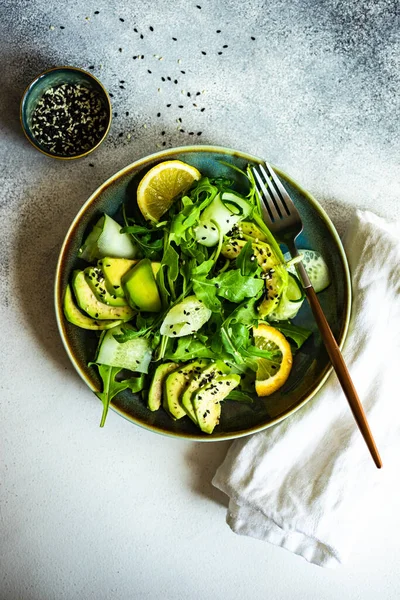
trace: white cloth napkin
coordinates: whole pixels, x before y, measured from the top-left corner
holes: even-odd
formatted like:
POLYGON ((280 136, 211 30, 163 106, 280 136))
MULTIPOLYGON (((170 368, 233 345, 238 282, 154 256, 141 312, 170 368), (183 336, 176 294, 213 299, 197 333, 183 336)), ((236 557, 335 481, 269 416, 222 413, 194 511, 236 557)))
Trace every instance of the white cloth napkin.
POLYGON ((346 559, 357 530, 376 509, 377 495, 382 493, 382 485, 394 485, 388 476, 394 456, 399 458, 400 440, 400 402, 399 387, 400 357, 400 223, 390 223, 369 212, 358 211, 346 232, 344 243, 352 274, 353 296, 352 317, 344 351, 344 356, 367 414, 368 420, 383 461, 383 470, 376 469, 354 420, 336 377, 332 374, 323 388, 306 406, 279 424, 255 435, 237 440, 232 444, 224 461, 214 476, 213 485, 230 496, 227 522, 234 532, 263 540, 283 547, 320 566, 336 567, 346 559))

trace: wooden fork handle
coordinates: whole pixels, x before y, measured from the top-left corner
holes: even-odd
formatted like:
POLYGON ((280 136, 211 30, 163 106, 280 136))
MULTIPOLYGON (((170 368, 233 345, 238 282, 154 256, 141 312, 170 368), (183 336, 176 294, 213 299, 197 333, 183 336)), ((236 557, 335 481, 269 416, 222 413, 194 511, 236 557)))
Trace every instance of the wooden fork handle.
POLYGON ((331 330, 313 287, 306 287, 305 292, 314 316, 320 331, 327 351, 332 364, 349 404, 357 424, 363 436, 377 468, 382 468, 382 462, 368 423, 364 409, 361 403, 340 350, 331 330))

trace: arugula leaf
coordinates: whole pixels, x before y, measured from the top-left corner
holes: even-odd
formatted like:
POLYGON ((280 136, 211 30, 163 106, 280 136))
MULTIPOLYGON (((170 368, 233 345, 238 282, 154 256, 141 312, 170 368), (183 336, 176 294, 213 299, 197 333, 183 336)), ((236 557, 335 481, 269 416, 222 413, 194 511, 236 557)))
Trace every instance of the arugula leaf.
POLYGON ((254 398, 248 394, 240 390, 236 389, 237 390, 232 390, 229 394, 225 399, 225 400, 229 400, 236 401, 244 403, 251 404, 254 402, 254 398))
POLYGON ((221 358, 220 355, 214 353, 212 349, 199 339, 194 338, 194 336, 185 336, 179 339, 175 351, 165 353, 164 358, 175 361, 186 361, 198 358, 205 358, 216 359, 221 358))
POLYGON ((208 308, 213 312, 221 312, 221 304, 220 300, 216 297, 217 288, 213 280, 209 280, 206 276, 198 276, 192 278, 193 284, 193 290, 197 298, 203 302, 207 308, 208 308))
POLYGON ((122 209, 125 226, 121 229, 121 233, 126 233, 130 234, 134 242, 139 248, 142 255, 147 258, 154 259, 158 257, 163 247, 163 232, 161 228, 152 228, 142 225, 138 225, 131 220, 127 218, 126 213, 125 204, 122 209), (156 240, 152 237, 156 235, 156 240))
POLYGON ((240 270, 242 276, 254 275, 258 271, 262 271, 255 259, 251 240, 249 240, 242 249, 239 254, 235 261, 237 266, 240 270))
POLYGON ((241 302, 246 298, 259 298, 264 290, 264 281, 260 278, 256 278, 252 276, 246 276, 242 275, 239 269, 235 269, 226 271, 211 280, 217 287, 217 295, 222 297, 227 300, 237 303, 241 302))
POLYGON ((166 266, 167 270, 167 275, 168 283, 171 295, 174 301, 176 298, 176 294, 175 283, 179 274, 179 255, 174 248, 169 244, 163 254, 161 265, 161 269, 166 266))
POLYGON ((311 331, 307 329, 293 324, 289 321, 273 322, 272 326, 280 331, 288 338, 292 339, 298 350, 302 346, 312 333, 311 331))
POLYGON ((103 427, 105 423, 110 403, 117 394, 129 388, 134 393, 141 391, 145 385, 145 375, 143 374, 137 377, 133 377, 120 381, 116 381, 116 376, 123 370, 118 367, 111 367, 111 366, 94 363, 89 363, 89 366, 96 366, 103 383, 103 391, 94 393, 103 402, 103 410, 100 427, 103 427))

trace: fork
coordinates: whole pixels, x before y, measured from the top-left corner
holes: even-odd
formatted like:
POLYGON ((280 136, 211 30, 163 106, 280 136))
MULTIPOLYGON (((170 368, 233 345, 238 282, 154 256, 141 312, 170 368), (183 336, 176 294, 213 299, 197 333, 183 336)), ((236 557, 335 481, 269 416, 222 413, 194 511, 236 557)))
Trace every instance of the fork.
MULTIPOLYGON (((299 213, 289 195, 271 166, 265 161, 264 165, 252 166, 251 169, 254 175, 263 218, 268 227, 278 240, 287 246, 292 257, 301 257, 296 247, 296 239, 303 229, 302 221, 299 213)), ((351 409, 356 422, 362 434, 377 468, 382 468, 382 462, 363 408, 338 345, 334 337, 303 264, 300 259, 295 266, 323 340, 331 362, 351 409)))

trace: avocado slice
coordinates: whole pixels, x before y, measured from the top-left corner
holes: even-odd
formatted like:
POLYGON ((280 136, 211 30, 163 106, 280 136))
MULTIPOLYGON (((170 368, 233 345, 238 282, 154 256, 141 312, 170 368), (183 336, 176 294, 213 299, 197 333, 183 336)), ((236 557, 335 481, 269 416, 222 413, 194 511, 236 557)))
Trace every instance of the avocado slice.
POLYGON ((134 314, 133 310, 128 306, 117 307, 108 305, 101 302, 97 299, 86 280, 84 271, 77 270, 73 272, 72 281, 72 286, 78 306, 93 318, 102 320, 103 319, 118 319, 127 320, 131 318, 134 314))
POLYGON ((158 410, 160 408, 162 400, 164 383, 167 376, 178 368, 178 364, 171 362, 167 362, 169 363, 164 363, 158 366, 155 371, 153 376, 148 395, 148 399, 147 402, 149 410, 154 411, 158 410))
POLYGON ((266 236, 256 224, 248 221, 242 221, 239 225, 241 233, 248 236, 252 238, 256 241, 266 242, 268 241, 266 236))
POLYGON ((103 271, 104 274, 105 284, 110 294, 114 294, 118 297, 125 298, 125 293, 122 287, 121 278, 139 261, 122 258, 105 257, 97 263, 99 268, 103 271))
POLYGON ((149 312, 159 312, 161 309, 161 302, 155 278, 153 272, 151 261, 148 259, 143 259, 131 268, 122 278, 122 286, 124 290, 130 306, 138 310, 149 312))
POLYGON ((240 376, 233 373, 232 375, 222 376, 215 378, 197 391, 194 395, 192 401, 198 424, 201 430, 206 433, 211 434, 216 426, 219 422, 221 411, 221 406, 220 402, 240 383, 240 376))
POLYGON ((109 292, 106 286, 103 271, 97 266, 89 266, 84 271, 86 280, 97 299, 101 302, 111 306, 127 306, 127 302, 125 296, 119 297, 115 294, 109 292))
POLYGON ((259 307, 259 315, 262 317, 266 317, 277 308, 283 291, 288 281, 288 273, 285 267, 278 265, 276 265, 267 272, 267 277, 265 280, 266 293, 264 298, 259 307))
MULTIPOLYGON (((262 242, 258 243, 254 242, 252 244, 253 252, 264 273, 276 265, 278 261, 274 253, 268 244, 262 242)), ((226 258, 231 260, 236 259, 247 242, 246 240, 238 238, 231 238, 224 243, 221 250, 221 254, 226 258)))
POLYGON ((166 377, 163 393, 163 407, 175 420, 186 416, 186 413, 180 404, 180 399, 192 377, 200 373, 206 363, 201 360, 198 361, 193 361, 181 367, 170 374, 166 377))
POLYGON ((194 423, 198 425, 196 414, 192 402, 192 397, 199 388, 204 386, 214 378, 229 373, 227 366, 223 361, 217 361, 204 368, 201 372, 194 375, 190 381, 181 398, 180 402, 187 415, 191 418, 194 423))
POLYGON ((98 321, 89 317, 81 312, 74 302, 73 296, 70 285, 68 284, 65 292, 63 304, 64 315, 69 322, 80 327, 81 328, 91 330, 104 330, 109 329, 122 323, 122 320, 106 320, 98 321))

